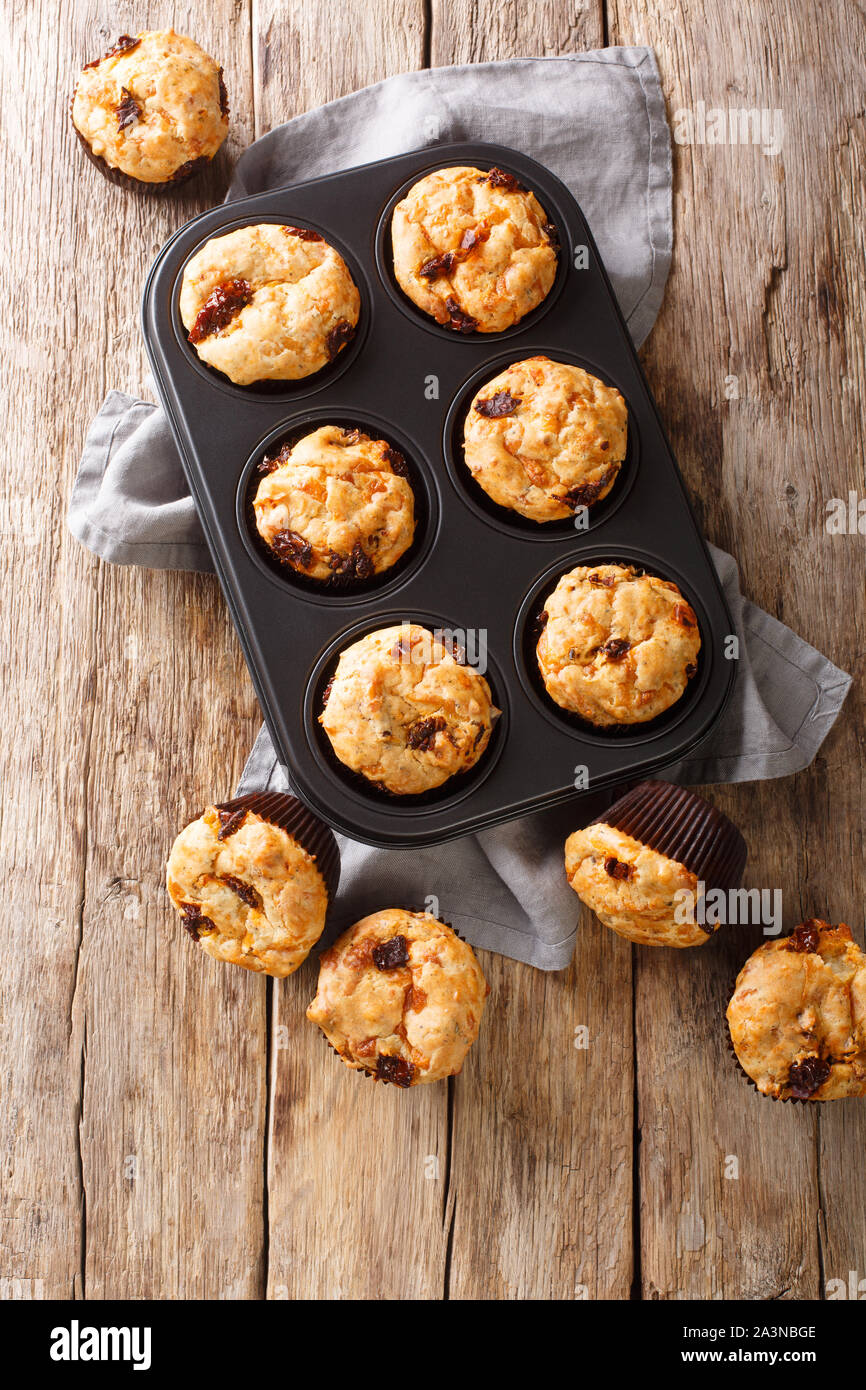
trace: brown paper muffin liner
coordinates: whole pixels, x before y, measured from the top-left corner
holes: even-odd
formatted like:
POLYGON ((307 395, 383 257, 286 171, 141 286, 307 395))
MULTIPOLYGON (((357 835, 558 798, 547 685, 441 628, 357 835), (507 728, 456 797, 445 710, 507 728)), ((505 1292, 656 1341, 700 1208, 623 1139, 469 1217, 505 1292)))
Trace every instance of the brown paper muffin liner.
POLYGON ((618 800, 592 823, 610 825, 657 852, 683 865, 709 888, 732 889, 740 886, 747 859, 747 846, 740 832, 727 816, 688 788, 655 780, 643 782, 618 800))
POLYGON ((86 139, 78 129, 72 117, 74 98, 74 92, 69 104, 70 121, 78 141, 89 160, 110 183, 127 191, 141 192, 155 195, 166 194, 184 185, 212 161, 204 155, 189 161, 180 167, 170 179, 157 183, 143 181, 126 174, 110 165, 100 156, 96 155, 86 139))
POLYGON ((316 865, 323 877, 330 902, 335 898, 340 878, 340 858, 338 846, 332 831, 301 802, 287 793, 271 792, 257 792, 215 804, 217 810, 232 812, 247 810, 287 832, 316 859, 316 865))

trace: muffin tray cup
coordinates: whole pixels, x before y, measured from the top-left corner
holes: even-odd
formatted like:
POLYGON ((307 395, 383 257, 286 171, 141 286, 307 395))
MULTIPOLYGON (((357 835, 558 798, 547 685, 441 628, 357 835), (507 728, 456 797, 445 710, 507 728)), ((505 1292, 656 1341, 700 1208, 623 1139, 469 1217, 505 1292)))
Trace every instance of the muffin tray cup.
POLYGON ((367 843, 400 849, 436 844, 573 798, 660 769, 679 760, 709 733, 721 713, 733 683, 735 662, 725 658, 725 638, 736 631, 610 284, 582 213, 563 183, 537 162, 501 145, 463 143, 426 149, 217 207, 184 225, 163 248, 149 274, 143 295, 143 331, 151 366, 270 733, 296 795, 334 828, 367 843), (300 381, 239 388, 198 360, 179 319, 178 296, 185 262, 207 240, 242 225, 264 221, 284 222, 316 229, 342 253, 361 293, 361 313, 356 336, 328 368, 300 381), (338 763, 316 718, 340 651, 371 630, 407 620, 466 636, 468 653, 486 648, 488 680, 501 715, 486 752, 473 769, 418 797, 387 795, 338 763), (459 334, 438 325, 403 296, 392 274, 390 212, 410 185, 430 170, 455 164, 502 167, 537 194, 561 241, 558 275, 546 301, 514 327, 500 334, 459 334), (598 730, 561 710, 545 694, 534 660, 537 615, 560 575, 575 564, 631 562, 676 583, 697 613, 703 643, 697 673, 673 708, 646 725, 598 730), (478 387, 512 362, 538 353, 580 365, 622 391, 630 413, 628 454, 610 496, 590 509, 587 529, 565 521, 538 525, 494 506, 468 475, 459 445, 463 415, 478 387), (267 555, 249 519, 258 461, 280 441, 329 421, 377 433, 405 453, 419 505, 415 544, 393 571, 357 587, 322 587, 295 576, 267 555))

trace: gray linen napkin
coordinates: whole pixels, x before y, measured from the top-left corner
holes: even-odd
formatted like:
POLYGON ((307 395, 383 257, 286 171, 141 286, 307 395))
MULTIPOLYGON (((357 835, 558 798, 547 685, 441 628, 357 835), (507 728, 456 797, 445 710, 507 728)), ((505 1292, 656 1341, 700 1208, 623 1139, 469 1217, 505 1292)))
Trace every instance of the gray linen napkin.
MULTIPOLYGON (((477 138, 515 146, 541 160, 572 189, 589 221, 635 343, 641 344, 657 315, 670 262, 672 236, 670 143, 654 55, 645 48, 616 48, 561 57, 430 70, 398 76, 294 119, 256 142, 238 161, 228 200, 436 143, 477 138)), ((450 922, 472 943, 552 971, 566 966, 572 953, 579 907, 562 873, 562 842, 568 833, 604 808, 615 793, 583 794, 567 805, 426 851, 381 851, 341 837, 342 886, 328 936, 367 912, 390 903, 424 904, 450 922)), ((666 778, 684 783, 729 782, 786 776, 810 764, 842 705, 851 679, 783 625, 741 597, 735 560, 711 549, 741 640, 734 695, 720 723, 692 757, 665 771, 666 778)), ((159 568, 211 570, 210 558, 167 424, 159 408, 113 390, 88 432, 67 518, 74 535, 104 560, 159 568)), ((289 788, 290 782, 263 727, 248 761, 238 790, 289 788)), ((215 794, 223 794, 215 768, 215 794)))

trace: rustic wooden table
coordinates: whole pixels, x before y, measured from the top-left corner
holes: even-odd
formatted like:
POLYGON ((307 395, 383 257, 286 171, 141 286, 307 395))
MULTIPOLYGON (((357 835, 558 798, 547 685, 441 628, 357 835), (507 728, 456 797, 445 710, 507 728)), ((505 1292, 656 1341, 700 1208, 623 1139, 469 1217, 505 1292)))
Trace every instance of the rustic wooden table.
MULTIPOLYGON (((286 983, 214 967, 188 948, 161 889, 165 852, 184 817, 235 784, 260 716, 218 585, 212 578, 115 568, 98 562, 65 531, 65 505, 87 424, 110 386, 139 392, 146 373, 137 310, 144 273, 162 242, 184 219, 222 198, 231 162, 253 138, 296 113, 394 73, 421 67, 642 42, 655 46, 670 112, 699 103, 783 110, 782 153, 729 145, 674 148, 676 251, 662 314, 642 357, 708 537, 739 556, 745 592, 861 678, 864 652, 863 536, 825 533, 826 500, 864 492, 863 459, 863 16, 857 4, 762 1, 733 9, 721 0, 391 0, 178 0, 178 4, 12 1, 3 16, 5 386, 7 444, 2 507, 7 594, 3 665, 5 948, 0 955, 2 990, 2 1278, 28 1280, 46 1297, 129 1298, 816 1298, 831 1279, 866 1275, 866 1104, 788 1107, 762 1100, 739 1080, 727 1055, 721 1017, 730 980, 761 931, 684 954, 634 950, 584 913, 572 968, 553 976, 485 955, 493 993, 479 1045, 451 1088, 361 1088, 301 1021, 315 979, 312 961, 286 983), (224 64, 233 113, 229 145, 207 178, 178 200, 130 196, 108 185, 82 157, 66 115, 75 70, 122 32, 169 24, 195 37, 224 64), (574 1047, 577 1026, 589 1028, 589 1049, 574 1047)), ((863 684, 858 678, 843 715, 811 769, 788 780, 718 791, 751 842, 750 883, 784 887, 786 928, 812 913, 851 923, 863 941, 863 684)))

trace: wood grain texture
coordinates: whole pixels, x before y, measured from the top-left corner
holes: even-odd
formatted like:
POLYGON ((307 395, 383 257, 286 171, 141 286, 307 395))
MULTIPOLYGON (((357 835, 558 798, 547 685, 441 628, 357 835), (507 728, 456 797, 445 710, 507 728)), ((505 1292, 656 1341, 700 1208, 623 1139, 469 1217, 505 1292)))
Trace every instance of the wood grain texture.
MULTIPOLYGON (((865 491, 863 422, 862 23, 855 7, 759 4, 733 12, 718 0, 502 3, 492 1, 186 0, 169 17, 224 64, 233 118, 228 146, 202 180, 166 198, 113 188, 81 155, 65 110, 77 68, 123 32, 167 24, 164 6, 83 0, 59 9, 37 0, 0 16, 4 153, 0 189, 6 238, 33 248, 32 275, 0 264, 8 357, 2 564, 6 586, 3 701, 5 942, 0 964, 0 1278, 38 1282, 21 1290, 52 1297, 351 1298, 815 1297, 829 1279, 866 1275, 866 1106, 791 1107, 762 1100, 740 1078, 726 1050, 722 1013, 733 976, 761 933, 739 928, 695 953, 638 952, 583 914, 573 966, 556 977, 483 953, 492 992, 480 1039, 452 1084, 398 1093, 346 1071, 303 1015, 315 985, 315 961, 277 984, 204 960, 179 929, 162 890, 163 863, 176 828, 235 784, 261 717, 215 580, 101 565, 65 531, 65 506, 86 426, 110 386, 139 394, 146 369, 136 317, 142 277, 160 245, 185 219, 222 198, 232 162, 251 139, 305 109, 402 70, 645 41, 656 47, 670 114, 696 104, 782 108, 785 135, 778 156, 741 146, 675 148, 676 259, 661 316, 643 358, 707 536, 739 556, 746 592, 861 678, 864 663, 863 536, 825 533, 826 501, 865 491)), ((863 943, 863 696, 861 679, 813 768, 780 782, 712 790, 713 798, 742 824, 752 849, 748 883, 784 889, 785 930, 807 914, 848 920, 863 943)))
POLYGON ((600 0, 534 0, 531 4, 517 0, 431 0, 430 66, 439 66, 537 56, 553 56, 603 46, 603 5, 600 0))
MULTIPOLYGON (((610 42, 653 44, 659 60, 670 119, 696 106, 782 110, 782 150, 769 155, 754 145, 674 145, 676 254, 663 310, 644 354, 645 366, 707 536, 739 557, 744 591, 856 676, 845 710, 810 770, 783 781, 713 790, 714 799, 740 823, 750 845, 749 885, 783 888, 785 931, 810 914, 849 922, 863 941, 863 655, 866 645, 862 535, 827 535, 824 525, 829 498, 864 493, 863 382, 863 230, 854 208, 863 154, 863 20, 854 6, 757 5, 735 11, 715 0, 681 5, 614 0, 608 10, 610 42)), ((771 1105, 740 1081, 727 1055, 720 1021, 735 973, 762 934, 734 927, 727 936, 686 959, 639 954, 635 979, 641 1133, 641 1260, 643 1297, 816 1297, 826 1279, 862 1267, 866 1228, 862 1151, 866 1134, 866 1107, 850 1103, 813 1108, 771 1105), (739 1160, 739 1179, 725 1177, 726 1154, 739 1160)))
MULTIPOLYGON (((27 1274, 46 1278, 48 1293, 116 1297, 255 1295, 261 1287, 266 985, 261 981, 204 968, 168 911, 161 883, 165 855, 175 829, 215 791, 228 792, 242 764, 258 719, 245 670, 214 580, 102 566, 68 535, 63 516, 86 425, 110 385, 138 392, 146 374, 136 317, 143 273, 163 240, 183 221, 221 196, 228 159, 178 197, 128 193, 111 186, 83 156, 62 103, 44 79, 46 61, 66 94, 81 63, 105 50, 119 32, 165 22, 164 6, 80 4, 61 13, 48 4, 17 7, 18 29, 10 76, 27 94, 6 106, 49 135, 36 145, 37 168, 29 136, 9 177, 16 237, 39 249, 45 268, 3 294, 21 316, 16 338, 29 343, 15 395, 13 456, 37 509, 35 546, 13 558, 12 584, 34 605, 9 652, 19 766, 13 782, 29 809, 18 825, 31 830, 16 859, 23 882, 11 927, 32 933, 32 899, 52 917, 14 958, 34 965, 20 974, 12 1022, 27 1029, 30 1066, 20 1078, 14 1120, 21 1138, 34 1129, 24 1167, 3 1192, 31 1240, 20 1247, 27 1274), (50 468, 33 468, 34 443, 50 468), (42 582, 21 586, 26 571, 42 582)), ((248 42, 226 53, 226 34, 243 35, 244 7, 224 2, 207 7, 177 6, 172 17, 179 31, 189 30, 224 63, 232 105, 234 149, 250 138, 248 42)))

